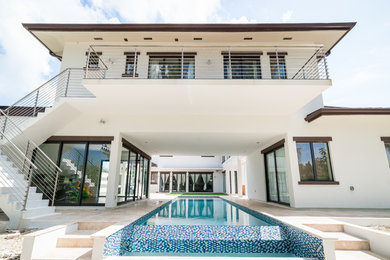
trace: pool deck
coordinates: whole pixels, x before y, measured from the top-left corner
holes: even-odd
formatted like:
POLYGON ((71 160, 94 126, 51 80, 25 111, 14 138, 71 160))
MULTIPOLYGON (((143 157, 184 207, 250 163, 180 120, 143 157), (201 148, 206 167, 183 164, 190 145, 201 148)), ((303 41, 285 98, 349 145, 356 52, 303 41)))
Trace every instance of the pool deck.
MULTIPOLYGON (((233 196, 223 196, 222 198, 228 200, 256 211, 273 217, 315 235, 320 231, 312 229, 304 224, 334 224, 340 223, 346 219, 381 219, 390 224, 390 209, 296 209, 280 205, 250 200, 233 196)), ((94 207, 56 207, 56 212, 61 214, 31 220, 30 224, 43 228, 58 225, 69 224, 82 221, 91 222, 117 222, 116 228, 125 226, 167 202, 178 197, 176 196, 161 194, 156 194, 149 199, 127 203, 114 208, 94 207)), ((352 260, 365 259, 363 260, 388 259, 372 256, 370 251, 340 251, 336 256, 337 260, 352 260), (351 253, 361 254, 354 256, 351 253)), ((180 257, 148 257, 147 260, 158 259, 184 259, 180 257)), ((111 257, 105 259, 142 259, 143 257, 122 257, 121 258, 111 257)), ((185 260, 206 259, 195 257, 186 257, 185 260)), ((218 257, 221 259, 227 260, 231 257, 218 257)), ((246 257, 242 259, 261 259, 259 258, 250 258, 246 257)), ((230 259, 240 260, 240 258, 235 257, 230 259)), ((289 258, 292 259, 304 259, 302 258, 289 258)), ((264 260, 268 258, 260 258, 264 260)), ((271 258, 275 260, 279 258, 271 258)))
MULTIPOLYGON (((162 204, 177 197, 176 196, 166 195, 160 195, 150 199, 137 201, 124 204, 115 208, 93 207, 56 207, 56 212, 61 214, 58 215, 34 219, 34 223, 42 222, 50 226, 60 224, 72 223, 77 221, 118 222, 131 222, 153 210, 162 204)), ((259 212, 269 214, 283 220, 289 221, 306 219, 305 221, 315 222, 319 220, 323 221, 330 218, 346 217, 361 218, 390 218, 390 209, 296 209, 285 206, 228 196, 222 197, 231 201, 259 212)))

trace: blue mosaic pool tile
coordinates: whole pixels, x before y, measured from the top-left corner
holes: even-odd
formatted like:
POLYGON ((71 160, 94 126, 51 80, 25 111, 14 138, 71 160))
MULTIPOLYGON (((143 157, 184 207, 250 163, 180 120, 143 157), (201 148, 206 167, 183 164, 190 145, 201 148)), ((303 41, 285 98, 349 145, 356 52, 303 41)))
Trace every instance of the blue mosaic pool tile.
POLYGON ((322 240, 313 236, 294 227, 230 201, 227 201, 238 208, 261 219, 270 224, 270 226, 209 226, 205 225, 199 226, 185 225, 139 225, 162 209, 167 203, 162 205, 158 208, 135 221, 107 238, 104 247, 104 256, 117 256, 129 254, 136 252, 171 253, 269 253, 292 253, 298 257, 302 257, 324 259, 324 253, 322 240))

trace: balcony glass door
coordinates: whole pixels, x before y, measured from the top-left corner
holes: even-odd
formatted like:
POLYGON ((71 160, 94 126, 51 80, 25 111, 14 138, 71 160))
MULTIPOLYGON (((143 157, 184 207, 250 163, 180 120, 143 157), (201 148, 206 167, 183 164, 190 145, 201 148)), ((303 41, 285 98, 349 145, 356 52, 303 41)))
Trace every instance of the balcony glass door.
POLYGON ((287 182, 287 175, 285 165, 285 151, 283 146, 265 154, 266 174, 267 184, 267 188, 268 200, 274 202, 285 204, 289 204, 289 194, 287 182))

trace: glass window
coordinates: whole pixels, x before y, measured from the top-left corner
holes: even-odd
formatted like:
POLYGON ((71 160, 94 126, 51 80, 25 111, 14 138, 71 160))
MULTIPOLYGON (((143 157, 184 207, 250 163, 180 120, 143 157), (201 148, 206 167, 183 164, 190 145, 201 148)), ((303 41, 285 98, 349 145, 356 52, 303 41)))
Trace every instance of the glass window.
POLYGON ((159 191, 162 192, 169 192, 170 178, 170 173, 166 172, 160 172, 160 186, 159 191))
MULTIPOLYGON (((153 79, 180 79, 182 72, 182 66, 181 55, 179 56, 150 56, 149 61, 148 78, 153 79)), ((183 79, 191 79, 195 78, 195 56, 184 56, 183 67, 183 79)))
POLYGON ((390 167, 390 141, 389 143, 385 143, 385 148, 389 164, 390 167))
POLYGON ((243 56, 231 55, 230 62, 229 61, 229 56, 224 54, 224 78, 229 80, 230 76, 230 65, 231 67, 232 79, 261 79, 261 73, 260 56, 243 56))
MULTIPOLYGON (((43 193, 43 197, 44 199, 48 199, 49 194, 53 193, 53 189, 49 187, 54 187, 55 179, 54 177, 48 175, 47 172, 43 171, 42 168, 38 167, 38 169, 34 170, 33 173, 32 184, 38 183, 42 185, 36 185, 39 192, 43 193), (47 189, 44 187, 48 187, 47 189), (39 186, 40 188, 37 187, 39 186)), ((45 143, 40 146, 40 148, 57 166, 60 146, 62 144, 58 143, 45 143)), ((41 153, 38 153, 33 157, 35 161, 36 160, 42 159, 40 158, 35 158, 38 154, 42 157, 41 153)))
POLYGON ((277 55, 269 56, 270 60, 271 72, 271 78, 274 79, 287 79, 287 75, 286 66, 285 56, 281 55, 275 56, 277 55))
POLYGON ((189 192, 213 192, 213 174, 211 173, 190 173, 189 176, 189 192))
POLYGON ((104 204, 106 199, 109 168, 110 148, 110 144, 94 144, 90 143, 88 146, 88 156, 86 166, 84 185, 83 189, 82 204, 104 204))
MULTIPOLYGON (((132 77, 134 74, 134 68, 137 68, 138 59, 138 56, 135 56, 137 57, 135 60, 134 58, 134 54, 132 55, 126 55, 125 71, 124 75, 132 77)), ((135 76, 138 77, 138 75, 136 72, 135 76)))
POLYGON ((297 141, 297 149, 299 168, 300 175, 301 181, 333 181, 331 166, 327 143, 319 142, 306 142, 302 143, 297 141))
POLYGON ((268 186, 268 199, 271 201, 278 201, 278 197, 277 184, 276 174, 275 157, 274 152, 270 152, 272 153, 268 153, 265 155, 266 163, 267 174, 268 186))
POLYGON ((88 68, 99 68, 99 54, 94 52, 91 52, 89 57, 88 64, 88 68))
POLYGON ((183 192, 187 191, 186 190, 186 173, 173 173, 172 182, 172 191, 183 192))
POLYGON ((136 178, 137 164, 137 154, 131 151, 130 152, 130 166, 129 164, 130 171, 130 175, 128 184, 127 189, 127 200, 134 200, 136 178))
POLYGON ((148 196, 149 178, 149 160, 146 158, 142 158, 144 159, 144 163, 143 174, 144 175, 143 180, 143 196, 147 197, 148 196))
POLYGON ((58 204, 75 204, 79 205, 81 197, 85 194, 82 189, 82 185, 84 169, 84 164, 86 149, 86 144, 78 143, 64 143, 62 150, 60 165, 62 172, 60 173, 57 187, 56 200, 58 204))
POLYGON ((153 184, 157 184, 158 176, 158 172, 151 172, 151 182, 149 183, 153 184))
POLYGON ((130 151, 126 148, 122 146, 121 156, 121 160, 119 176, 119 180, 117 190, 118 188, 118 193, 117 198, 118 202, 121 202, 126 201, 126 190, 128 173, 129 161, 129 155, 130 151))

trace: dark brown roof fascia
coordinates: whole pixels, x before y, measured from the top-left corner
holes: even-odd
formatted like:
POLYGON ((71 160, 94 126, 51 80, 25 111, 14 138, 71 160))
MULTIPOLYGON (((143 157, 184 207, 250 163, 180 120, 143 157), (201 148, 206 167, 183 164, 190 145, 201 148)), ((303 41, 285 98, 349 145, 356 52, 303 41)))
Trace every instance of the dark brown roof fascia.
POLYGON ((390 115, 390 108, 321 108, 309 114, 305 117, 305 121, 309 122, 313 121, 318 118, 325 115, 329 116, 330 115, 390 115))
POLYGON ((285 139, 283 139, 274 144, 262 150, 261 151, 262 154, 268 153, 269 152, 284 145, 285 141, 285 139))
POLYGON ((21 24, 29 31, 61 31, 65 32, 78 31, 96 31, 101 32, 108 31, 112 32, 119 31, 138 32, 142 31, 147 32, 160 31, 167 32, 260 32, 291 31, 304 31, 327 30, 346 30, 348 31, 354 27, 356 23, 354 22, 349 22, 347 23, 280 23, 244 24, 217 23, 213 24, 58 24, 26 23, 21 24))

